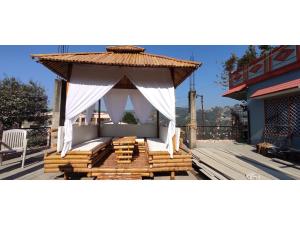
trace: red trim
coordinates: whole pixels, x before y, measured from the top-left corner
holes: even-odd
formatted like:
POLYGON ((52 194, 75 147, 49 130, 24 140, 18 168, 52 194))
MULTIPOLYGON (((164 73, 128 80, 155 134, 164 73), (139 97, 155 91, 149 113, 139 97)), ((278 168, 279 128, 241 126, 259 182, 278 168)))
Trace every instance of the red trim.
POLYGON ((244 90, 246 88, 246 84, 241 84, 243 85, 240 85, 234 88, 227 90, 223 95, 223 97, 230 95, 230 94, 238 92, 244 90))
MULTIPOLYGON (((264 60, 263 64, 264 62, 265 67, 264 71, 268 71, 264 73, 264 74, 252 79, 248 80, 248 71, 244 69, 247 67, 244 67, 243 70, 240 69, 232 73, 229 80, 230 84, 229 85, 229 89, 231 89, 243 84, 251 85, 251 84, 263 81, 269 79, 296 69, 300 68, 300 47, 298 44, 296 47, 296 54, 297 58, 296 62, 291 63, 278 69, 272 71, 272 56, 276 53, 282 49, 287 47, 287 45, 283 45, 285 46, 280 46, 272 50, 266 55, 264 55, 254 62, 256 62, 256 63, 261 60, 264 60), (237 75, 235 74, 241 73, 242 70, 244 80, 240 83, 236 85, 232 84, 234 80, 232 78, 237 75)), ((256 64, 251 62, 250 66, 254 66, 256 64)))
POLYGON ((289 49, 288 48, 281 50, 274 58, 274 60, 278 61, 282 61, 281 62, 286 60, 295 50, 296 52, 296 49, 289 49))
MULTIPOLYGON (((243 82, 238 84, 239 85, 232 85, 232 79, 231 82, 230 89, 232 89, 238 86, 243 84, 252 85, 252 84, 267 80, 278 76, 296 69, 300 69, 300 60, 299 60, 295 62, 287 65, 278 69, 264 74, 255 78, 249 80, 245 79, 247 80, 243 82)), ((269 63, 271 64, 271 59, 269 63)))
POLYGON ((268 56, 269 60, 268 67, 268 71, 269 73, 272 69, 272 55, 273 51, 271 50, 269 53, 269 58, 268 56))
POLYGON ((264 63, 258 63, 254 65, 251 67, 252 68, 247 71, 255 74, 256 73, 263 67, 264 63))
POLYGON ((269 72, 268 67, 267 55, 265 52, 264 57, 264 64, 263 62, 264 68, 264 74, 268 72, 268 70, 269 72))
POLYGON ((297 60, 300 61, 300 47, 298 44, 296 47, 296 52, 297 60))
MULTIPOLYGON (((287 46, 288 45, 283 45, 279 46, 271 50, 269 54, 271 54, 269 55, 273 54, 283 48, 287 46)), ((252 61, 249 65, 249 67, 256 63, 257 62, 261 60, 264 60, 262 59, 266 56, 263 55, 262 56, 252 61)), ((232 73, 240 72, 240 71, 244 69, 242 68, 241 68, 237 70, 232 73)))
POLYGON ((280 68, 276 70, 270 72, 261 76, 259 76, 255 78, 249 80, 245 82, 245 84, 250 85, 275 77, 276 77, 285 73, 289 72, 293 70, 298 69, 300 68, 300 61, 298 61, 280 68))
POLYGON ((249 67, 250 66, 246 66, 244 69, 246 70, 244 70, 244 74, 243 78, 244 80, 243 79, 244 82, 248 80, 248 75, 249 71, 248 73, 249 67))
POLYGON ((296 80, 289 81, 287 82, 272 86, 266 88, 260 89, 254 92, 250 97, 252 98, 262 96, 269 94, 275 93, 291 89, 298 88, 300 85, 300 79, 296 79, 296 80))

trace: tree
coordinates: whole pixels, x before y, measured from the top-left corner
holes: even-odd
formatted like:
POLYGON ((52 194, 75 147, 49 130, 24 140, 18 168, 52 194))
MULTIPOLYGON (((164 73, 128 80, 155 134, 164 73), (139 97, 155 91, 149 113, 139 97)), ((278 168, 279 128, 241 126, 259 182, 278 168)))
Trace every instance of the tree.
POLYGON ((137 122, 134 116, 131 112, 126 112, 123 117, 122 120, 122 122, 130 124, 137 124, 137 122))
POLYGON ((3 129, 20 128, 23 121, 26 120, 34 123, 38 126, 44 125, 48 119, 46 112, 48 112, 47 103, 47 96, 43 87, 32 81, 27 84, 22 83, 13 77, 7 77, 0 81, 0 123, 3 127, 3 129))
POLYGON ((266 52, 270 51, 273 47, 270 45, 259 45, 258 47, 260 51, 260 56, 261 56, 266 52))
POLYGON ((220 85, 220 86, 224 88, 228 88, 229 84, 229 77, 231 73, 238 69, 240 69, 247 65, 249 65, 253 60, 257 59, 257 55, 256 48, 254 45, 249 45, 245 52, 241 58, 238 58, 233 52, 231 55, 222 65, 223 69, 219 75, 217 75, 217 79, 216 83, 220 85))
POLYGON ((254 45, 249 45, 243 56, 238 60, 237 65, 238 69, 240 69, 244 67, 245 66, 249 65, 250 63, 256 59, 257 59, 257 55, 256 48, 254 45))
POLYGON ((232 73, 235 69, 236 71, 238 58, 234 53, 232 53, 229 59, 224 62, 222 66, 223 67, 223 71, 222 72, 219 76, 217 75, 218 78, 217 83, 218 84, 224 88, 227 88, 229 84, 229 77, 230 73, 232 73))

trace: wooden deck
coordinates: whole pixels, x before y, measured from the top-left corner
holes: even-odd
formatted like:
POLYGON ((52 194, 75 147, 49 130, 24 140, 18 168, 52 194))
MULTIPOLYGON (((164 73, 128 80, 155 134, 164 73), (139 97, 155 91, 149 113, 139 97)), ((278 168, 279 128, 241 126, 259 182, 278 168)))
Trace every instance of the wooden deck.
POLYGON ((99 163, 92 167, 89 176, 96 177, 99 179, 104 179, 109 178, 113 179, 113 176, 118 177, 121 175, 127 176, 131 176, 134 178, 139 178, 153 176, 153 173, 150 172, 150 170, 147 153, 140 153, 136 150, 135 152, 134 150, 133 157, 131 163, 126 164, 122 164, 118 163, 116 159, 117 157, 114 151, 110 151, 110 153, 105 157, 99 163))
MULTIPOLYGON (((170 179, 175 179, 176 172, 186 172, 192 170, 192 155, 182 150, 174 152, 174 156, 172 159, 167 151, 158 151, 154 152, 148 151, 148 146, 140 143, 134 143, 131 153, 132 155, 129 163, 120 163, 120 157, 128 157, 117 154, 120 149, 116 149, 114 145, 108 145, 105 147, 97 150, 97 154, 92 154, 84 155, 79 151, 80 155, 75 151, 66 155, 63 159, 59 154, 55 152, 45 155, 44 162, 45 162, 44 169, 44 173, 64 172, 66 179, 69 179, 72 175, 80 173, 85 173, 87 177, 91 177, 99 179, 134 179, 153 178, 155 173, 163 172, 170 173, 170 179)), ((124 152, 128 152, 127 148, 124 152)))
POLYGON ((235 180, 251 180, 256 179, 260 180, 287 179, 300 179, 300 166, 289 162, 263 156, 255 152, 255 147, 245 144, 236 143, 229 141, 199 141, 196 149, 192 150, 193 158, 193 162, 200 172, 201 172, 211 179, 222 180, 230 179, 235 180))
MULTIPOLYGON (((49 151, 49 149, 38 149, 36 150, 29 150, 27 156, 24 169, 21 168, 20 155, 11 155, 4 158, 3 166, 0 166, 0 180, 16 180, 14 179, 21 180, 63 180, 65 175, 61 171, 50 173, 44 173, 44 157, 45 151, 49 151)), ((176 180, 201 180, 206 178, 198 175, 196 171, 192 170, 187 172, 180 172, 176 173, 176 180)), ((170 179, 170 172, 162 172, 160 173, 155 173, 153 178, 149 177, 143 177, 143 179, 166 180, 170 179)), ((93 180, 95 177, 87 177, 85 172, 72 175, 71 179, 82 180, 93 180)), ((123 180, 128 179, 128 175, 124 176, 118 178, 123 180)), ((131 179, 135 178, 132 175, 130 178, 131 179)), ((136 176, 135 179, 139 179, 136 176)), ((113 179, 112 177, 108 179, 113 179)))

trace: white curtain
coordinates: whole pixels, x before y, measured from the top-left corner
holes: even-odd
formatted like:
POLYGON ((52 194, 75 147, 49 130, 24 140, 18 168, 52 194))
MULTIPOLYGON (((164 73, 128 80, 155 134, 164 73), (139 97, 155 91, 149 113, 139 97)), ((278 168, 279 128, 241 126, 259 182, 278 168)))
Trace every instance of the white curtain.
POLYGON ((74 64, 73 67, 67 94, 66 107, 66 111, 64 129, 64 145, 60 156, 64 157, 67 152, 71 149, 72 145, 72 126, 79 114, 94 104, 106 94, 121 78, 123 76, 118 67, 105 66, 91 65, 78 65, 74 64))
POLYGON ((95 109, 95 105, 97 104, 93 104, 93 105, 86 109, 86 111, 85 124, 88 125, 90 124, 91 120, 92 117, 95 109))
POLYGON ((128 90, 126 89, 112 89, 103 97, 104 101, 107 111, 110 116, 111 119, 114 124, 118 124, 122 119, 122 117, 124 113, 128 97, 128 90))
POLYGON ((170 120, 168 128, 168 135, 166 143, 168 151, 173 158, 173 144, 172 139, 175 134, 175 118, 176 120, 175 111, 175 91, 170 71, 169 69, 159 68, 128 68, 126 71, 126 75, 130 80, 138 89, 152 105, 166 117, 170 120))
POLYGON ((130 98, 133 105, 135 114, 139 120, 139 121, 141 124, 145 124, 149 119, 150 116, 154 109, 150 102, 143 96, 139 90, 135 89, 136 90, 130 90, 129 93, 130 98))

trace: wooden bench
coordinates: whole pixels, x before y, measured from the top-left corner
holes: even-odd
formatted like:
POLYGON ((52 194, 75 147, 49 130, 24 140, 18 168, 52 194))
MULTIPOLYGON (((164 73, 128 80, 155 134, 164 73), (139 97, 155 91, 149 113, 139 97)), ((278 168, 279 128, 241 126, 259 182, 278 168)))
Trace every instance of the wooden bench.
POLYGON ((62 158, 59 152, 54 152, 45 154, 44 159, 44 173, 50 173, 62 171, 70 171, 78 169, 91 168, 101 160, 107 153, 107 147, 111 142, 111 138, 106 137, 103 137, 88 141, 87 141, 78 145, 74 146, 72 150, 71 150, 62 158))
POLYGON ((171 179, 175 179, 175 173, 178 171, 187 171, 192 170, 192 154, 185 151, 181 149, 178 150, 180 151, 174 151, 172 159, 169 153, 166 149, 166 144, 159 139, 155 139, 151 138, 152 139, 147 139, 146 146, 146 147, 148 151, 149 159, 149 163, 151 172, 171 172, 171 176, 170 177, 171 179))

